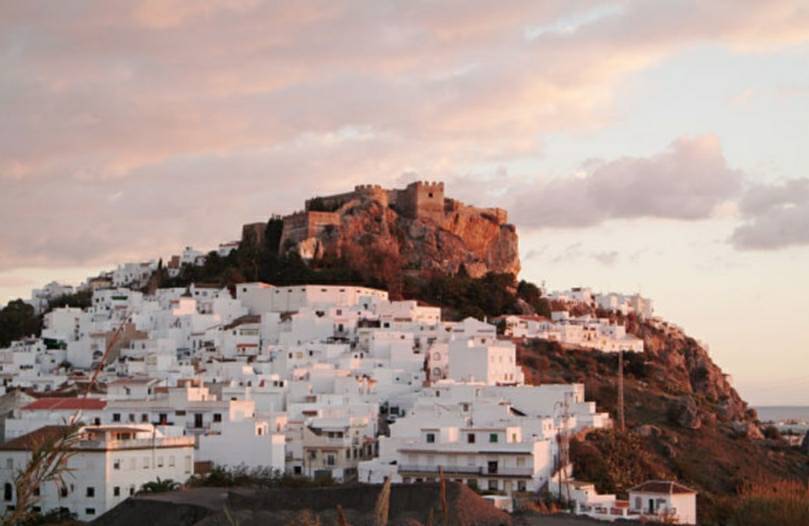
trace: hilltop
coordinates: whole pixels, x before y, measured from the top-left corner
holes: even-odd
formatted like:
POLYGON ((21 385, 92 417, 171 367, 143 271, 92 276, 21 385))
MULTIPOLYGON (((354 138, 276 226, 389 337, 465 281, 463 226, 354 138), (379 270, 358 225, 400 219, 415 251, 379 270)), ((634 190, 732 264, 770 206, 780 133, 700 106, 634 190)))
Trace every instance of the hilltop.
POLYGON ((436 274, 453 275, 460 273, 476 278, 491 273, 518 274, 520 269, 517 232, 514 226, 508 223, 507 211, 496 208, 478 208, 445 196, 443 183, 415 182, 402 189, 387 189, 374 185, 360 185, 350 192, 306 200, 304 211, 271 219, 270 224, 248 224, 243 227, 241 246, 247 249, 258 247, 283 255, 293 253, 313 268, 333 266, 338 261, 352 271, 384 284, 393 292, 401 291, 403 276, 422 277, 436 274))

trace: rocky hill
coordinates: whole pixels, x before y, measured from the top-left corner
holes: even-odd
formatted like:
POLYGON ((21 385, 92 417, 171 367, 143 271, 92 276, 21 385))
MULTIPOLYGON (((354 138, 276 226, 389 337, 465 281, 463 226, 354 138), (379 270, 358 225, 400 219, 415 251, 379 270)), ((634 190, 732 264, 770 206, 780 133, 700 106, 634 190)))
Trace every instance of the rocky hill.
MULTIPOLYGON (((645 353, 625 355, 624 371, 626 431, 602 431, 579 437, 571 443, 571 457, 574 463, 574 478, 594 482, 600 491, 621 493, 639 482, 649 479, 676 479, 699 490, 700 524, 724 524, 733 513, 740 494, 753 485, 766 485, 782 480, 806 481, 809 476, 809 457, 777 437, 765 438, 754 410, 748 407, 702 345, 676 326, 667 323, 620 317, 615 321, 626 324, 628 331, 644 339, 645 353)), ((518 341, 518 356, 531 383, 580 382, 585 384, 588 398, 618 419, 618 355, 582 349, 564 348, 551 341, 518 341)))
MULTIPOLYGON (((415 182, 402 189, 385 189, 373 185, 358 186, 351 192, 308 200, 303 211, 283 217, 280 236, 270 241, 270 249, 282 253, 295 252, 313 268, 336 260, 345 262, 352 270, 394 286, 401 275, 424 276, 435 274, 452 275, 462 272, 472 277, 481 277, 491 272, 517 275, 520 269, 516 228, 507 222, 507 213, 501 209, 470 206, 445 196, 443 183, 415 182)), ((242 245, 267 244, 260 224, 244 225, 242 245)))

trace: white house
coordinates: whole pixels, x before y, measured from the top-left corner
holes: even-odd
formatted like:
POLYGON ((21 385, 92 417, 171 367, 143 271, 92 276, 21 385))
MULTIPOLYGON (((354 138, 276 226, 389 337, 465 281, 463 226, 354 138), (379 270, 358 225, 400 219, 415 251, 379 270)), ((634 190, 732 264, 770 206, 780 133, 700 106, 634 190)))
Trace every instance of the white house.
POLYGON ((520 366, 516 362, 516 348, 512 342, 485 337, 477 337, 453 340, 449 344, 449 352, 448 375, 450 379, 461 382, 482 382, 489 385, 502 384, 521 384, 524 380, 524 376, 520 366))
POLYGON ((285 469, 285 443, 286 439, 282 429, 272 427, 271 422, 259 419, 255 420, 234 421, 198 436, 199 446, 196 458, 200 461, 210 461, 217 465, 233 467, 243 465, 250 468, 259 467, 268 468, 282 473, 285 469))
POLYGON ((660 521, 670 520, 677 524, 686 524, 693 525, 697 524, 696 500, 697 492, 681 484, 671 481, 648 481, 629 489, 629 504, 631 512, 639 514, 642 518, 660 521))

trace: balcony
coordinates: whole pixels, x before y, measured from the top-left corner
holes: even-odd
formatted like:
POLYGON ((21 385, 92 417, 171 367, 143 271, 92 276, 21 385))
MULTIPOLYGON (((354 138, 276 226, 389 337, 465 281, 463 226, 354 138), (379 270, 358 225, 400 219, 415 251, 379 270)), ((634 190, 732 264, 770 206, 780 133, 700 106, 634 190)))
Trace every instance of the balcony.
MULTIPOLYGON (((404 464, 399 466, 399 472, 434 474, 437 475, 442 467, 435 465, 408 465, 404 464)), ((472 474, 479 475, 483 473, 484 468, 479 466, 444 466, 443 468, 445 475, 460 474, 472 474)))
MULTIPOLYGON (((495 470, 490 470, 485 467, 479 466, 443 466, 443 470, 446 476, 461 475, 472 475, 496 477, 518 477, 529 478, 533 476, 533 469, 526 467, 499 467, 495 470)), ((434 465, 414 465, 404 464, 399 466, 399 472, 416 473, 421 473, 431 475, 437 475, 442 467, 434 465)))
POLYGON ((78 449, 115 450, 126 449, 144 449, 174 447, 194 447, 195 441, 193 437, 160 437, 153 439, 105 440, 82 440, 77 446, 78 449))

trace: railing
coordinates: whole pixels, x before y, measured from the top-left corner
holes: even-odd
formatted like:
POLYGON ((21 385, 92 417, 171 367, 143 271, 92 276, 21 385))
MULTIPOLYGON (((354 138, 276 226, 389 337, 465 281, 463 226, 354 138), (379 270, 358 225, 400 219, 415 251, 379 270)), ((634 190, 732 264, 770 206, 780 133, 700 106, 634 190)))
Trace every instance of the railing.
MULTIPOLYGON (((488 469, 487 467, 475 466, 443 466, 443 470, 445 474, 473 474, 485 476, 509 476, 532 477, 534 473, 532 469, 527 467, 499 467, 496 469, 488 469)), ((441 467, 434 465, 416 465, 404 464, 399 466, 399 472, 409 472, 435 474, 439 473, 441 467)))
MULTIPOLYGON (((425 473, 438 474, 441 468, 440 466, 434 465, 399 465, 399 472, 410 472, 425 473)), ((484 468, 477 466, 444 466, 443 469, 444 473, 449 474, 482 474, 484 468)))
POLYGON ((160 437, 153 439, 107 440, 83 440, 76 446, 80 449, 137 449, 157 447, 181 447, 186 446, 193 447, 195 442, 194 437, 160 437))
POLYGON ((524 467, 499 467, 494 471, 493 471, 488 474, 493 474, 509 476, 520 476, 531 477, 534 473, 532 468, 524 467))

